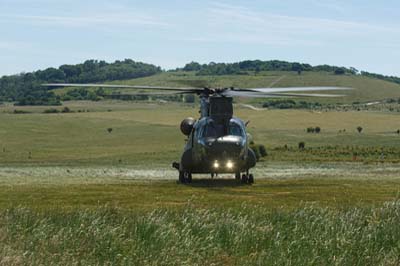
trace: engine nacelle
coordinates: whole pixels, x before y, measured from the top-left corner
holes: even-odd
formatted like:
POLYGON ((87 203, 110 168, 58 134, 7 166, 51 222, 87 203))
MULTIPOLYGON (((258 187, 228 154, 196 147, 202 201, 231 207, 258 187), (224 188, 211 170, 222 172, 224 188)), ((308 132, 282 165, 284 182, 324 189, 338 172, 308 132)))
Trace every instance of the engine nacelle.
POLYGON ((196 121, 194 118, 190 117, 189 117, 187 118, 186 118, 181 122, 180 127, 181 131, 184 135, 189 136, 191 132, 196 121))

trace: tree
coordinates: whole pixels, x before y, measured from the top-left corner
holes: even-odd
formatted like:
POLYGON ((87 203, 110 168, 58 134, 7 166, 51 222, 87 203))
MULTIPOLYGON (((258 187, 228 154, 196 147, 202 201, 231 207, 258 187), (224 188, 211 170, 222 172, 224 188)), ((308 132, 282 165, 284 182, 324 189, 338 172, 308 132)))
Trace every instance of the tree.
POLYGON ((315 129, 315 133, 317 133, 317 134, 321 132, 321 129, 318 125, 315 129))
POLYGON ((112 128, 107 128, 108 133, 110 133, 114 130, 112 128))
POLYGON ((361 126, 358 126, 357 129, 358 133, 361 133, 363 129, 361 126))
POLYGON ((185 94, 184 101, 184 102, 189 103, 194 103, 195 101, 195 96, 192 94, 187 94, 186 96, 185 94))
POLYGON ((345 73, 345 69, 343 68, 336 68, 334 72, 336 76, 337 75, 344 75, 345 73))

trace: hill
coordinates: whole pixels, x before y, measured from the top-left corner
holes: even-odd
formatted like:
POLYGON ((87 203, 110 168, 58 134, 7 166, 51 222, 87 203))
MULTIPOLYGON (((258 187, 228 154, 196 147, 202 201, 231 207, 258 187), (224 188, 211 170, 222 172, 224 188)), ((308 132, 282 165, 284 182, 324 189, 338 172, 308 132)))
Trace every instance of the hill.
MULTIPOLYGON (((299 76, 297 72, 281 71, 264 71, 257 73, 250 73, 247 75, 198 75, 196 71, 180 71, 176 72, 164 72, 149 77, 110 82, 116 84, 136 85, 183 86, 190 86, 229 87, 278 87, 311 86, 338 86, 355 88, 350 91, 345 91, 346 97, 323 99, 318 98, 306 99, 307 101, 318 102, 351 104, 357 102, 364 103, 378 101, 382 101, 386 99, 396 99, 400 98, 400 84, 361 75, 338 75, 328 72, 304 72, 299 76)), ((258 99, 253 101, 259 102, 266 101, 258 99)), ((117 90, 123 92, 128 92, 128 90, 117 90)))
MULTIPOLYGON (((127 59, 109 64, 103 61, 89 60, 79 65, 64 65, 57 68, 49 68, 45 70, 0 78, 0 101, 7 101, 16 102, 16 105, 59 105, 60 101, 77 100, 98 100, 110 91, 99 90, 71 89, 54 91, 39 85, 48 82, 84 83, 106 83, 142 85, 213 87, 276 87, 313 86, 336 86, 351 87, 355 89, 346 93, 348 97, 325 100, 318 100, 318 102, 334 104, 341 104, 364 103, 376 101, 383 101, 388 99, 395 102, 400 100, 400 78, 392 77, 355 70, 357 69, 325 65, 315 66, 294 62, 295 63, 275 60, 270 61, 250 60, 230 64, 220 63, 199 64, 194 61, 177 70, 162 71, 160 67, 127 59)), ((146 96, 128 97, 127 100, 148 100, 146 96)), ((162 99, 182 101, 181 97, 169 96, 162 99)), ((115 90, 114 92, 128 92, 125 90, 115 90)))

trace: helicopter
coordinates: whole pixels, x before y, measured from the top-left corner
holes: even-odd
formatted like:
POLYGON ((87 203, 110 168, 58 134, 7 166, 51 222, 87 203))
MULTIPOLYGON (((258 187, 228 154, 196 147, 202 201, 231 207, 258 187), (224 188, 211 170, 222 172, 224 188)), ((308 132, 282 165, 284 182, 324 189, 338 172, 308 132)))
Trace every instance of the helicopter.
POLYGON ((244 183, 250 184, 254 183, 254 175, 250 173, 250 169, 255 167, 257 160, 254 151, 249 147, 250 137, 246 129, 248 123, 233 115, 233 97, 261 98, 282 97, 339 97, 345 95, 331 94, 309 93, 303 92, 316 91, 347 90, 352 88, 336 87, 298 87, 276 88, 236 88, 232 87, 226 88, 195 88, 189 87, 185 88, 154 86, 144 86, 101 84, 83 84, 55 83, 41 85, 48 87, 59 87, 116 88, 161 91, 154 93, 138 93, 129 95, 194 94, 198 95, 200 99, 200 116, 197 120, 191 117, 185 118, 180 125, 180 129, 187 139, 180 160, 172 163, 172 167, 178 170, 178 183, 192 183, 192 174, 210 174, 212 178, 219 174, 234 174, 236 179, 244 183))

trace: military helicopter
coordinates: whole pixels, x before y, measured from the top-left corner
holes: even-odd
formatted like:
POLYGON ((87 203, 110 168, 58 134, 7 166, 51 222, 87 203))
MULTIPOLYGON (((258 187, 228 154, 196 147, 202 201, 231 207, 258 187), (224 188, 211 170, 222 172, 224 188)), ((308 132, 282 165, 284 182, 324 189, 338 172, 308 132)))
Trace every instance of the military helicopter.
MULTIPOLYGON (((152 86, 141 86, 98 84, 73 84, 63 83, 61 84, 42 84, 48 87, 91 87, 136 89, 169 92, 166 94, 197 94, 200 99, 200 116, 198 120, 190 117, 183 120, 180 125, 181 131, 187 138, 183 153, 179 162, 175 162, 171 165, 178 170, 180 183, 192 183, 192 174, 209 174, 213 177, 219 174, 235 174, 235 178, 244 183, 252 184, 255 176, 248 171, 256 165, 256 157, 254 152, 249 146, 249 135, 246 130, 247 123, 233 115, 233 97, 269 98, 274 97, 338 97, 344 95, 339 95, 312 93, 303 93, 307 91, 319 91, 346 90, 350 88, 334 87, 300 87, 278 88, 196 88, 183 88, 152 86)), ((137 93, 128 95, 156 95, 166 93, 137 93)))

